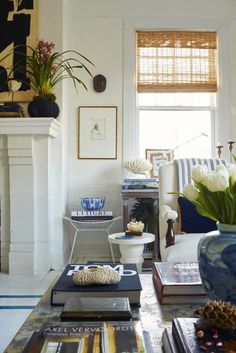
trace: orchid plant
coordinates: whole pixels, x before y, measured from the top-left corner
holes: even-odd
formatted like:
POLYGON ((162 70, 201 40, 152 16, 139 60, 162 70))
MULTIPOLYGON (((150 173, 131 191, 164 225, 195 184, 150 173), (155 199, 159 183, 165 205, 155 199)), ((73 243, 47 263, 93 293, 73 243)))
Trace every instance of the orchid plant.
POLYGON ((186 184, 184 187, 183 193, 177 193, 185 197, 189 200, 196 206, 198 213, 221 223, 228 224, 236 224, 236 164, 229 164, 227 167, 222 164, 217 166, 215 170, 211 172, 208 171, 207 166, 203 165, 195 166, 192 169, 192 177, 194 184, 186 184))
MULTIPOLYGON (((73 50, 68 50, 61 53, 57 52, 53 52, 55 44, 41 39, 35 49, 27 45, 27 55, 22 56, 17 64, 18 71, 23 73, 26 69, 26 74, 30 81, 30 85, 38 97, 46 98, 55 101, 56 97, 53 91, 56 85, 61 81, 65 79, 72 79, 75 89, 77 89, 77 84, 80 84, 87 90, 85 83, 78 77, 78 70, 83 69, 92 77, 92 74, 86 65, 89 64, 93 65, 93 63, 83 55, 73 50), (24 66, 26 62, 26 67, 24 66)), ((20 52, 19 55, 23 55, 20 52)))

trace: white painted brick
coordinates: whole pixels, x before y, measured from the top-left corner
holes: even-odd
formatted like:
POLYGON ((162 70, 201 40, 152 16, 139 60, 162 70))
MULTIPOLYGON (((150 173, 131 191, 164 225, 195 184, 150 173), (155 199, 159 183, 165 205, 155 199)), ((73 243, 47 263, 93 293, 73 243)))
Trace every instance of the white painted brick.
MULTIPOLYGON (((9 209, 1 213, 4 218, 2 225, 2 241, 4 238, 4 246, 2 242, 2 247, 4 263, 4 268, 9 268, 9 272, 13 274, 23 273, 28 274, 47 272, 50 269, 52 260, 51 255, 57 252, 62 259, 62 248, 63 244, 61 227, 58 227, 57 235, 53 235, 53 225, 55 217, 58 212, 58 204, 54 213, 52 208, 54 195, 51 190, 61 190, 58 186, 51 188, 53 182, 61 182, 61 178, 52 179, 61 161, 58 158, 57 163, 52 155, 52 137, 57 136, 60 128, 60 123, 54 119, 48 118, 26 118, 20 121, 15 118, 0 120, 0 152, 2 157, 0 161, 0 195, 3 194, 1 205, 4 200, 4 209, 9 209), (52 243, 53 238, 58 238, 58 242, 52 243), (8 257, 9 245, 10 243, 9 262, 8 264, 8 257)), ((57 154, 57 148, 53 150, 57 154)))
POLYGON ((30 157, 10 157, 9 160, 9 164, 12 165, 32 165, 32 158, 30 157))
POLYGON ((29 253, 21 251, 22 252, 10 252, 9 257, 9 273, 10 275, 27 274, 35 274, 34 267, 34 258, 33 253, 29 253))
POLYGON ((8 156, 11 157, 32 157, 32 149, 26 149, 20 148, 22 149, 16 148, 18 149, 9 149, 8 152, 8 156))
POLYGON ((31 242, 25 242, 14 244, 16 243, 11 243, 10 246, 10 251, 12 252, 19 253, 21 252, 33 254, 34 250, 34 241, 33 243, 31 239, 31 242))

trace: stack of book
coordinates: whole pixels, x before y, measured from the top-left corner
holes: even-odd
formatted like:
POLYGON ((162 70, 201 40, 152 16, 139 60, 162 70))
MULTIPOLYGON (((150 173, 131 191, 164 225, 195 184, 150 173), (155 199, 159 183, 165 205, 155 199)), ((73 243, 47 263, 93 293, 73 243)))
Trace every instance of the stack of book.
POLYGON ((142 330, 141 323, 138 319, 135 321, 88 322, 82 322, 74 324, 70 323, 60 323, 52 325, 46 325, 42 327, 40 331, 34 332, 23 352, 24 353, 91 353, 107 353, 118 352, 116 353, 126 352, 149 353, 148 347, 145 341, 145 336, 142 330))
POLYGON ((62 321, 70 321, 93 320, 131 320, 132 316, 129 300, 126 296, 121 298, 117 297, 105 298, 99 298, 93 297, 82 298, 70 297, 66 302, 61 313, 60 317, 62 321))
POLYGON ((213 327, 209 325, 204 321, 200 319, 196 318, 177 318, 172 321, 172 327, 168 329, 164 329, 162 337, 162 342, 163 348, 165 353, 197 353, 208 352, 215 353, 219 352, 223 353, 232 352, 232 353, 236 351, 236 329, 226 330, 213 327), (198 332, 201 331, 201 334, 198 332))
POLYGON ((135 189, 158 189, 159 185, 156 178, 132 178, 130 179, 124 179, 122 186, 123 191, 124 190, 135 189))
POLYGON ((113 219, 113 215, 112 211, 72 211, 71 214, 71 218, 72 220, 83 221, 90 221, 95 220, 99 221, 105 220, 109 220, 113 219))
POLYGON ((207 300, 207 296, 205 291, 202 285, 201 279, 199 273, 198 264, 194 262, 184 262, 180 263, 176 262, 154 262, 152 272, 153 282, 156 292, 160 304, 167 304, 190 303, 201 303, 207 300))
POLYGON ((4 104, 0 104, 0 117, 6 118, 13 117, 24 117, 24 114, 22 106, 21 106, 17 103, 2 103, 4 104))
POLYGON ((119 297, 117 298, 128 297, 131 305, 140 305, 140 297, 142 288, 136 264, 114 264, 109 263, 105 264, 93 264, 89 265, 79 264, 71 264, 67 265, 60 277, 53 287, 51 293, 51 305, 64 305, 67 300, 72 297, 77 298, 114 298, 119 297), (82 286, 78 285, 73 282, 73 273, 86 269, 96 268, 98 267, 104 267, 112 269, 118 272, 121 276, 121 280, 117 284, 101 285, 97 284, 86 286, 82 286))

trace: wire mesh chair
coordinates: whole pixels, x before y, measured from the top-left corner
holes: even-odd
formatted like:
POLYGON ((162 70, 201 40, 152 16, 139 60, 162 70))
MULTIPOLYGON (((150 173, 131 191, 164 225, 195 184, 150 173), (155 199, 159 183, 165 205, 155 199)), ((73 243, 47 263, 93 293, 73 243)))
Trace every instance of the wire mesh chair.
POLYGON ((120 185, 91 184, 89 185, 82 185, 78 188, 74 188, 70 190, 69 197, 69 203, 67 209, 67 214, 70 215, 72 211, 84 211, 80 203, 80 199, 86 197, 106 197, 105 204, 102 210, 105 211, 112 211, 113 218, 109 220, 98 220, 80 221, 71 219, 71 216, 64 216, 63 219, 71 224, 74 230, 75 231, 70 254, 69 259, 69 263, 71 263, 74 251, 75 246, 78 239, 79 232, 101 232, 105 233, 109 250, 111 262, 115 263, 115 260, 111 244, 108 241, 108 236, 111 230, 115 223, 122 219, 118 214, 121 203, 121 194, 120 185))

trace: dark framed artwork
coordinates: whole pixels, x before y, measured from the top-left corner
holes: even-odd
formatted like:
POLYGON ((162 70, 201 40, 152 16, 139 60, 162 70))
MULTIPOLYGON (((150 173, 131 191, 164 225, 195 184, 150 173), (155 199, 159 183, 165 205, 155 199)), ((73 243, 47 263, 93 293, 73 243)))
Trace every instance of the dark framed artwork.
POLYGON ((79 106, 78 133, 78 159, 117 159, 117 106, 79 106))
POLYGON ((9 78, 22 82, 21 86, 18 91, 14 93, 14 101, 21 102, 27 102, 32 99, 33 93, 28 84, 29 80, 26 76, 26 72, 23 70, 17 72, 16 67, 16 63, 24 56, 26 49, 26 45, 35 48, 38 38, 37 39, 38 31, 38 0, 2 0, 0 3, 0 80, 0 102, 7 102, 12 100, 12 96, 8 89, 8 76, 11 68, 13 68, 12 74, 9 78))

